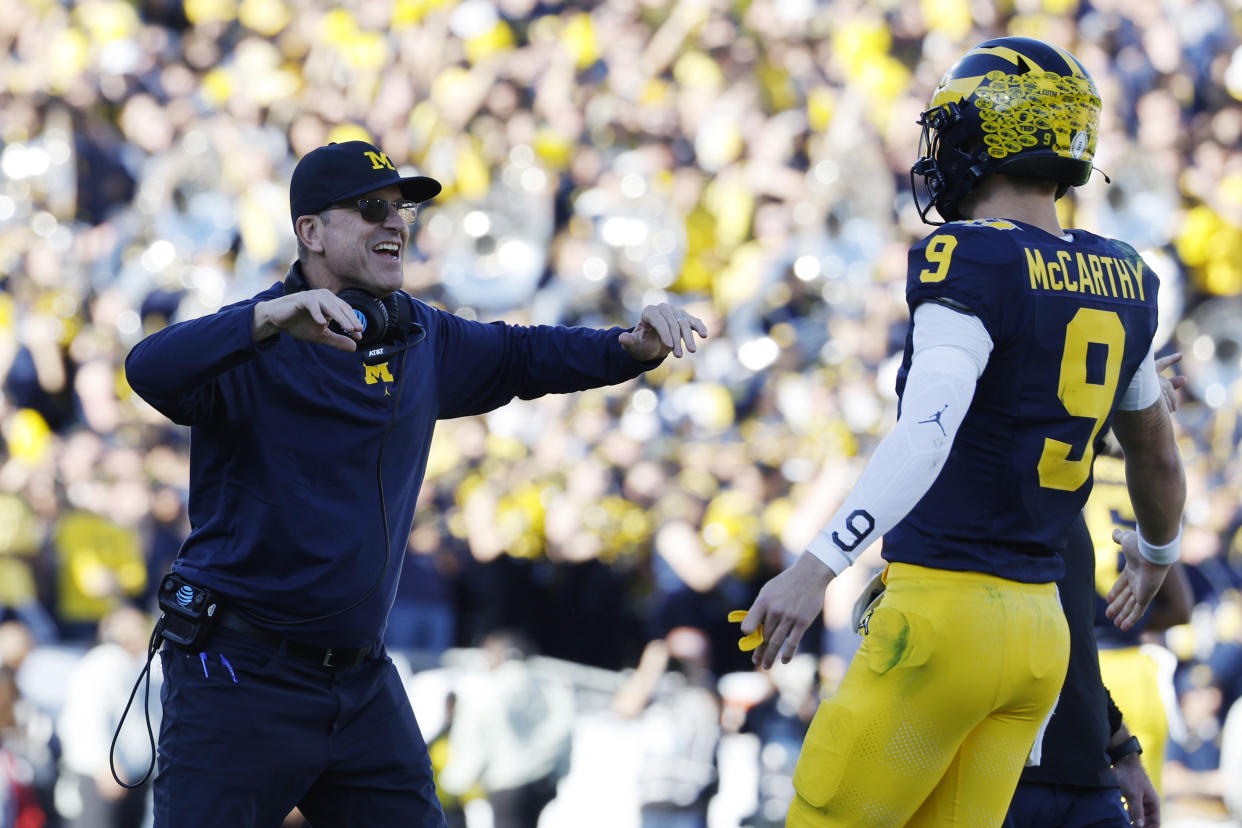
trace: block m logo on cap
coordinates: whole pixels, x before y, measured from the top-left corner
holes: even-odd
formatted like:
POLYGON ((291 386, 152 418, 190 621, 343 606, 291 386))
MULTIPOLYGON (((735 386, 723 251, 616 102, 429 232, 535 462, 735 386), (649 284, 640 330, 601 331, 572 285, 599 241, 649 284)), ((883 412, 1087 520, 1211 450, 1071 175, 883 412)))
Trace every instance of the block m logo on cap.
POLYGON ((290 214, 295 227, 299 217, 316 214, 331 205, 389 186, 399 185, 403 199, 421 203, 437 195, 442 187, 434 179, 421 176, 401 176, 389 156, 374 145, 364 141, 350 141, 342 143, 333 143, 316 148, 303 157, 295 167, 290 184, 290 214))
POLYGON ((366 151, 363 154, 371 160, 373 170, 386 169, 395 171, 395 168, 386 154, 382 152, 366 151))

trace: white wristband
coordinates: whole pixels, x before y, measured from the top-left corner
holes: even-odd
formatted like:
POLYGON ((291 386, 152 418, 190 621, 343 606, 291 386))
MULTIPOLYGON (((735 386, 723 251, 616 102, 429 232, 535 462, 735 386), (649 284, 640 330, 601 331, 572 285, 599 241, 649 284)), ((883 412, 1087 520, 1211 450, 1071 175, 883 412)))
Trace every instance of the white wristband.
POLYGON ((1180 525, 1178 533, 1170 542, 1159 546, 1151 544, 1145 540, 1140 532, 1136 532, 1138 547, 1139 551, 1143 558, 1154 564, 1161 565, 1170 565, 1180 559, 1180 543, 1182 532, 1180 525))

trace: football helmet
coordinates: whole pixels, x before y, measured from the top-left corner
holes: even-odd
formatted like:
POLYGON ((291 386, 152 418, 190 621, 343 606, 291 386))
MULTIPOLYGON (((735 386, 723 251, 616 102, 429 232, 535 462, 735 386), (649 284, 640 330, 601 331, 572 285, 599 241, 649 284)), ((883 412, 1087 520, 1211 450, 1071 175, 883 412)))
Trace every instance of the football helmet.
POLYGON ((1098 137, 1101 103, 1096 85, 1076 58, 1065 50, 1028 37, 1003 37, 982 42, 965 54, 945 73, 918 122, 923 127, 918 159, 911 170, 911 184, 920 217, 927 224, 941 224, 927 219, 932 205, 946 221, 962 220, 959 201, 992 172, 1048 179, 1058 183, 1057 197, 1089 180, 1098 137))

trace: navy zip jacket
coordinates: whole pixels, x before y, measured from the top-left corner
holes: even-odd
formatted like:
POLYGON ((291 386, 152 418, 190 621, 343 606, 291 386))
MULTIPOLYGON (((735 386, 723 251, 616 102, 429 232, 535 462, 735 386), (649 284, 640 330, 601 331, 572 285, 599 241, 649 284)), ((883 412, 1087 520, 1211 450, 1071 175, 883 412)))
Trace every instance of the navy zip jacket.
POLYGON ((436 420, 485 413, 514 399, 575 391, 627 381, 660 363, 634 361, 617 341, 622 330, 475 323, 411 299, 413 320, 426 330, 426 339, 379 366, 365 367, 361 350, 345 352, 280 334, 259 342, 251 341, 254 305, 284 295, 282 282, 261 293, 208 316, 171 325, 137 343, 126 359, 127 378, 134 391, 172 421, 191 427, 190 532, 172 569, 189 580, 220 592, 253 621, 290 639, 324 646, 363 647, 381 640, 397 584, 436 420))

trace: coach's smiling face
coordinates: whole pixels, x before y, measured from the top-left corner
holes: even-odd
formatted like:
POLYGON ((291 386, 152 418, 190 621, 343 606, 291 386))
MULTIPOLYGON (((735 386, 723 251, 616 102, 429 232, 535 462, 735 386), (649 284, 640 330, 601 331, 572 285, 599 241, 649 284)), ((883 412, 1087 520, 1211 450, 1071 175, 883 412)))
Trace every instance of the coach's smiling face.
POLYGON ((310 256, 303 263, 309 283, 338 293, 348 287, 359 288, 381 298, 401 288, 404 280, 403 257, 409 238, 409 227, 396 209, 390 207, 382 221, 374 223, 364 218, 357 206, 357 200, 367 198, 396 202, 402 199, 401 191, 396 184, 361 195, 345 204, 330 206, 314 216, 301 216, 298 221, 299 234, 310 256))

